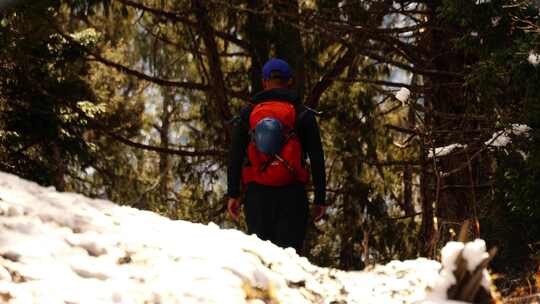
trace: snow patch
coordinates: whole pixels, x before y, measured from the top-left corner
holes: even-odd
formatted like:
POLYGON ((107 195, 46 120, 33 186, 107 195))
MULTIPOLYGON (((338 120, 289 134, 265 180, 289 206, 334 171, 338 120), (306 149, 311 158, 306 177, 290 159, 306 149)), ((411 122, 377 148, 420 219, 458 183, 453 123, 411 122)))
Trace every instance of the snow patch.
POLYGON ((528 58, 528 62, 534 66, 537 66, 540 62, 540 55, 534 51, 531 50, 529 53, 528 58))
POLYGON ((518 136, 522 136, 529 137, 529 133, 532 129, 528 126, 524 124, 512 124, 511 126, 503 130, 494 133, 490 139, 485 142, 485 146, 496 147, 504 147, 511 143, 511 135, 518 136))
POLYGON ((395 94, 396 99, 397 99, 403 103, 405 103, 408 99, 410 95, 410 90, 406 88, 402 88, 397 92, 395 94))
POLYGON ((448 155, 458 149, 463 149, 467 147, 466 145, 457 143, 455 143, 450 145, 441 147, 437 147, 434 149, 430 149, 428 153, 428 158, 439 157, 448 155))
POLYGON ((12 279, 11 275, 7 269, 2 266, 0 266, 0 281, 11 281, 12 279))
MULTIPOLYGON (((486 245, 484 240, 477 239, 469 243, 455 242, 448 242, 441 251, 441 261, 442 267, 439 276, 435 278, 434 282, 435 282, 427 296, 427 299, 435 301, 430 303, 438 303, 439 300, 447 298, 447 291, 452 285, 456 284, 456 279, 453 272, 457 270, 457 261, 460 256, 465 260, 467 269, 469 272, 473 272, 489 255, 486 251, 486 245)), ((489 274, 486 270, 483 270, 482 285, 488 291, 491 284, 491 280, 489 274)))
MULTIPOLYGON (((13 303, 245 303, 255 304, 271 302, 284 303, 421 303, 428 299, 434 303, 456 303, 446 300, 446 288, 454 277, 437 262, 422 258, 406 261, 393 261, 385 265, 378 265, 366 271, 349 272, 317 267, 290 248, 284 250, 268 242, 235 230, 223 230, 214 224, 205 225, 170 220, 153 213, 120 206, 105 200, 94 200, 72 193, 59 193, 0 171, 0 295, 10 298, 13 303), (437 293, 427 292, 436 289, 437 293)), ((483 255, 481 243, 471 247, 467 253, 474 264, 483 255)), ((454 260, 456 244, 443 251, 443 265, 454 260)))
POLYGON ((486 246, 485 241, 480 239, 477 239, 472 242, 466 243, 462 253, 464 258, 467 262, 467 269, 470 271, 474 271, 482 261, 489 257, 489 255, 486 250, 486 246))

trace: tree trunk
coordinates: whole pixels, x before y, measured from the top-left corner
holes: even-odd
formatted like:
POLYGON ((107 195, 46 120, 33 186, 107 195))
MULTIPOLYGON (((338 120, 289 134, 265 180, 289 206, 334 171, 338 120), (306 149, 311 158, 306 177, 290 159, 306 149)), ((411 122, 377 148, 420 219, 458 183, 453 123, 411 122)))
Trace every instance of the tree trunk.
MULTIPOLYGON (((413 179, 412 166, 408 164, 404 166, 403 173, 403 209, 406 216, 413 216, 415 212, 414 208, 413 199, 413 188, 412 190, 413 179)), ((409 107, 408 110, 407 125, 407 129, 414 130, 416 126, 415 112, 413 107, 409 107)))
MULTIPOLYGON (((249 12, 248 15, 245 29, 246 33, 246 37, 251 47, 250 52, 251 62, 250 73, 251 93, 255 93, 262 90, 262 68, 264 64, 268 59, 269 53, 269 38, 268 40, 269 33, 266 25, 268 21, 268 17, 266 15, 249 12)), ((248 0, 248 9, 253 10, 261 10, 264 6, 264 0, 248 0)))
POLYGON ((341 230, 341 241, 340 256, 339 263, 340 269, 347 270, 354 268, 354 251, 355 237, 358 232, 356 228, 356 222, 358 218, 359 214, 355 207, 354 203, 358 200, 349 195, 344 197, 343 206, 343 226, 341 230))
POLYGON ((418 247, 420 252, 423 256, 430 257, 431 256, 435 233, 434 228, 434 222, 433 218, 434 214, 433 205, 433 197, 432 192, 428 190, 428 185, 431 180, 430 175, 428 175, 426 155, 426 150, 423 144, 421 146, 421 158, 422 164, 420 176, 420 191, 422 212, 420 232, 420 236, 418 240, 418 247))
MULTIPOLYGON (((473 109, 473 98, 466 95, 464 77, 436 74, 425 77, 427 90, 425 94, 426 107, 431 109, 431 118, 425 122, 430 135, 424 145, 433 152, 434 147, 442 147, 457 143, 464 144, 471 150, 454 153, 428 160, 433 169, 427 181, 429 185, 428 189, 435 204, 436 213, 441 231, 441 244, 449 239, 447 232, 451 228, 458 232, 460 224, 466 220, 475 217, 476 204, 485 194, 478 191, 478 180, 486 180, 489 173, 481 160, 488 157, 480 157, 470 160, 467 155, 478 155, 482 156, 486 153, 478 152, 478 136, 471 136, 471 132, 479 128, 479 122, 470 116, 477 111, 486 111, 486 109, 473 109)), ((442 5, 441 1, 430 1, 426 4, 431 13, 431 25, 427 31, 427 40, 423 42, 427 47, 428 56, 431 60, 426 67, 434 70, 465 74, 465 67, 476 60, 473 54, 466 54, 453 46, 464 30, 458 24, 454 24, 449 20, 442 19, 437 13, 442 5)), ((430 203, 426 202, 425 207, 430 203)))
POLYGON ((65 174, 67 169, 61 153, 60 149, 56 143, 52 143, 52 155, 55 167, 53 171, 54 173, 53 179, 54 185, 57 191, 65 191, 65 174))
MULTIPOLYGON (((159 166, 160 186, 159 184, 161 204, 166 203, 169 216, 172 217, 175 215, 175 206, 169 204, 170 183, 171 183, 170 169, 171 163, 169 153, 159 153, 159 166)), ((171 102, 174 102, 173 97, 167 92, 167 88, 161 91, 163 92, 163 107, 161 115, 161 125, 158 130, 160 135, 160 148, 168 149, 170 145, 169 138, 170 133, 171 115, 170 107, 172 107, 171 102)))
MULTIPOLYGON (((220 117, 224 123, 230 119, 231 117, 223 72, 221 68, 221 64, 218 46, 215 40, 215 34, 208 15, 208 10, 205 6, 203 1, 193 0, 192 4, 197 20, 197 24, 198 30, 201 35, 204 44, 208 62, 210 74, 211 95, 213 98, 220 117)), ((227 141, 229 141, 230 134, 226 133, 227 137, 227 141)), ((224 129, 229 130, 229 128, 224 129)))
POLYGON ((275 25, 273 31, 272 39, 275 43, 275 49, 277 57, 286 60, 294 71, 295 88, 302 101, 305 91, 305 66, 304 49, 299 29, 291 24, 297 23, 299 9, 298 2, 295 0, 293 1, 277 1, 273 2, 274 9, 277 15, 291 17, 275 17, 274 22, 275 25))

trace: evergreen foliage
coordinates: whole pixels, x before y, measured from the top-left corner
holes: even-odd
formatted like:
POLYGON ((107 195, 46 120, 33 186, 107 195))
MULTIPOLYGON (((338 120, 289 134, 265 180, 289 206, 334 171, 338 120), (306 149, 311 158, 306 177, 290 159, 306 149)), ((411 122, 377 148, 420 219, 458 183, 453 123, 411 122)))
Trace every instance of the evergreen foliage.
POLYGON ((78 170, 93 159, 92 145, 84 139, 84 135, 89 126, 89 120, 100 115, 101 109, 94 103, 95 99, 92 91, 84 78, 88 71, 88 66, 80 49, 72 47, 60 36, 55 33, 51 24, 55 10, 54 4, 43 1, 36 5, 24 4, 2 12, 0 42, 2 46, 0 61, 2 67, 0 79, 1 101, 1 119, 2 133, 0 138, 2 155, 1 169, 35 180, 43 184, 54 185, 60 189, 64 189, 64 175, 67 175, 68 167, 78 170))

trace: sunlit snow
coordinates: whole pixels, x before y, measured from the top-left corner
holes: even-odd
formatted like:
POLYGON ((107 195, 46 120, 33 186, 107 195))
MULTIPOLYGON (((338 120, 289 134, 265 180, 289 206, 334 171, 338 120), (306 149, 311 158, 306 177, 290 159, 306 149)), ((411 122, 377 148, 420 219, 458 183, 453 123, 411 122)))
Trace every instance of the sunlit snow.
MULTIPOLYGON (((484 144, 489 147, 496 148, 501 148, 505 147, 510 144, 512 140, 511 136, 516 136, 529 137, 529 134, 532 129, 528 125, 514 123, 510 127, 503 129, 505 130, 496 131, 489 140, 485 141, 484 144)), ((429 149, 427 157, 429 158, 446 156, 449 155, 457 150, 467 148, 467 145, 462 144, 458 143, 454 143, 449 145, 440 147, 436 147, 433 149, 429 149)), ((525 154, 521 151, 517 151, 523 154, 525 154)), ((526 155, 523 156, 526 158, 526 155)))
POLYGON ((504 147, 511 143, 511 135, 528 137, 531 130, 529 126, 522 124, 512 124, 511 126, 501 131, 495 132, 489 140, 485 142, 485 145, 493 147, 504 147))
MULTIPOLYGON (((105 200, 93 200, 77 194, 56 192, 53 188, 44 188, 14 176, 0 172, 0 300, 9 303, 266 303, 330 303, 423 303, 455 303, 446 300, 445 289, 453 279, 452 273, 440 272, 440 263, 422 258, 406 261, 396 261, 361 272, 347 272, 314 266, 290 249, 285 250, 236 230, 224 230, 213 224, 205 225, 181 221, 172 221, 154 213, 120 206, 105 200)), ((484 256, 485 250, 477 246, 471 254, 484 256)))
POLYGON ((530 51, 529 54, 528 58, 528 62, 534 66, 537 66, 540 62, 540 55, 537 53, 533 51, 530 51))
POLYGON ((428 158, 439 157, 448 155, 458 149, 462 149, 466 147, 467 146, 462 144, 456 143, 450 145, 441 147, 437 147, 434 149, 430 149, 428 153, 428 158))
POLYGON ((397 92, 395 94, 396 99, 397 99, 403 103, 405 103, 408 99, 410 95, 410 90, 406 88, 402 88, 397 92))

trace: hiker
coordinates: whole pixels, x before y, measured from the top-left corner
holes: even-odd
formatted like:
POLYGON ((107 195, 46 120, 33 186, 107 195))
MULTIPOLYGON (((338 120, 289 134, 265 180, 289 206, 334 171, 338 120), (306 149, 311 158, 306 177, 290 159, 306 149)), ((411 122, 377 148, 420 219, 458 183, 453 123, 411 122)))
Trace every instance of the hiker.
POLYGON ((304 106, 295 92, 291 90, 293 83, 292 71, 287 63, 280 59, 271 59, 263 67, 263 91, 252 97, 251 103, 242 110, 234 126, 232 141, 228 163, 228 211, 232 218, 238 219, 240 207, 240 181, 244 192, 244 212, 249 234, 255 234, 263 240, 268 240, 283 248, 292 247, 301 254, 309 213, 309 204, 305 186, 309 179, 309 172, 306 167, 306 153, 309 158, 314 189, 314 206, 312 212, 316 222, 323 217, 326 208, 325 201, 326 178, 325 174, 324 157, 318 125, 314 115, 315 111, 304 106))

